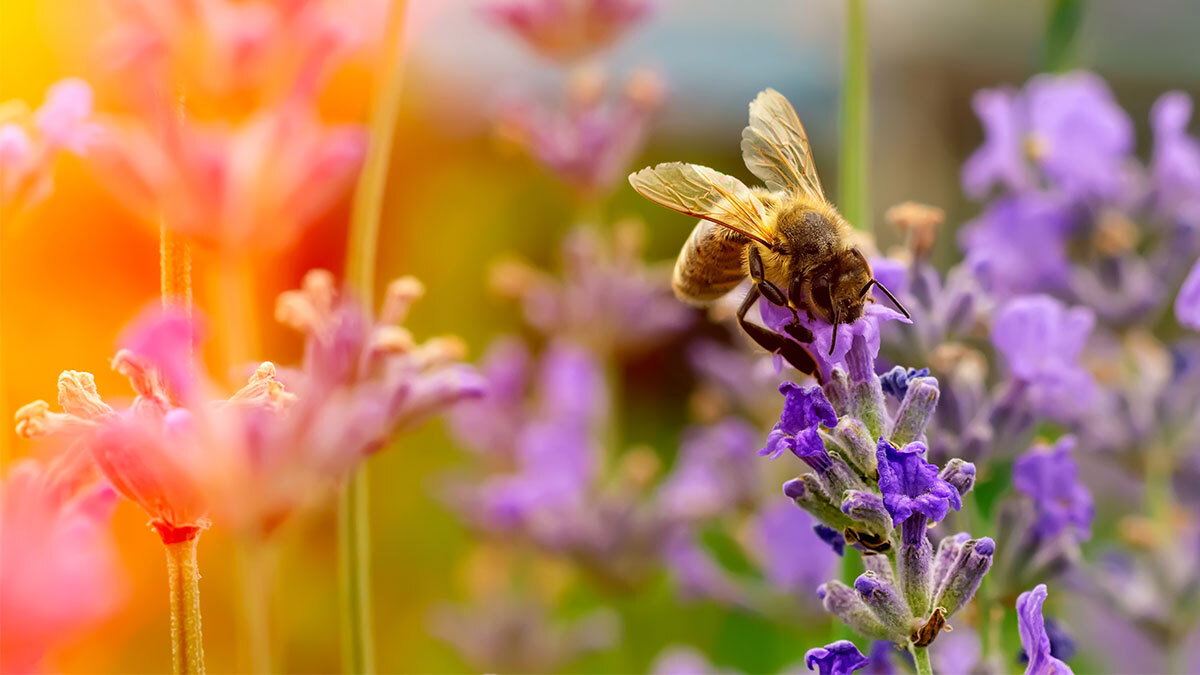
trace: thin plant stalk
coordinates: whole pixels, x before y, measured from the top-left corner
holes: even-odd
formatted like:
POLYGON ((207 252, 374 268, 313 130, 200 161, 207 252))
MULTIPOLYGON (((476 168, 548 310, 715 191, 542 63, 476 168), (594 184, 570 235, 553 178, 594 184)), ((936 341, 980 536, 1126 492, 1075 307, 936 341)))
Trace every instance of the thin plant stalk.
MULTIPOLYGON (((389 163, 403 82, 403 26, 406 4, 403 0, 394 0, 391 6, 370 123, 368 152, 354 197, 347 250, 346 277, 349 286, 367 307, 373 302, 378 242, 389 163)), ((367 471, 364 463, 349 479, 339 499, 339 587, 341 598, 343 671, 350 673, 372 673, 375 667, 371 621, 370 584, 369 516, 367 494, 367 471)))
POLYGON ((916 647, 910 643, 908 648, 914 660, 915 668, 917 675, 933 675, 928 648, 916 647))
POLYGON ((197 559, 198 531, 194 536, 182 541, 164 543, 166 554, 170 595, 173 671, 177 674, 203 674, 205 670, 202 639, 199 582, 200 577, 197 559))
POLYGON ((852 225, 861 230, 870 231, 870 203, 868 191, 869 131, 869 78, 864 0, 846 0, 846 29, 844 45, 844 73, 840 109, 840 144, 838 182, 838 202, 843 214, 852 225))
MULTIPOLYGON (((156 524, 166 552, 170 602, 173 669, 176 674, 201 674, 205 672, 202 638, 202 625, 199 592, 199 572, 197 554, 198 528, 175 529, 160 527, 156 524)), ((190 243, 167 225, 165 217, 160 216, 160 295, 163 308, 179 308, 189 316, 193 311, 192 254, 190 243)), ((181 96, 176 112, 181 120, 186 112, 181 96)))
POLYGON ((1045 40, 1045 69, 1051 72, 1062 72, 1074 67, 1077 58, 1079 30, 1086 14, 1086 0, 1051 0, 1049 10, 1045 40))

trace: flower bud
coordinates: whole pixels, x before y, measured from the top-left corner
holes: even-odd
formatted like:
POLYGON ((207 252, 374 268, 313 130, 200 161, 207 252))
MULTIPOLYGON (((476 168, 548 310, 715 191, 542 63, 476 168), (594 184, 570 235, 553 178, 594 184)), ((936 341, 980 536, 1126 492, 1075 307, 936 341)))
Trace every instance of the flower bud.
POLYGON ((951 616, 961 607, 973 597, 983 577, 991 566, 995 547, 994 541, 990 538, 985 537, 980 539, 967 541, 960 550, 956 558, 949 568, 933 605, 946 609, 946 616, 951 616))
POLYGON ((975 464, 956 458, 949 460, 940 472, 939 477, 949 483, 958 491, 961 496, 965 496, 974 486, 976 475, 975 464))
POLYGON ((862 557, 862 561, 866 570, 875 573, 876 577, 881 581, 888 584, 895 585, 895 580, 891 561, 887 555, 866 555, 862 557))
POLYGON ((878 493, 856 490, 849 490, 844 493, 844 498, 841 505, 841 511, 859 523, 855 528, 862 530, 865 525, 865 531, 885 538, 892 532, 892 517, 885 508, 882 497, 878 493))
POLYGON ((873 613, 860 596, 858 592, 839 581, 831 581, 818 588, 818 596, 822 601, 824 609, 838 618, 846 625, 862 636, 872 639, 883 640, 896 640, 896 634, 883 624, 873 613))
POLYGON ((852 383, 851 388, 854 407, 854 416, 861 420, 872 437, 877 438, 883 435, 885 429, 890 423, 884 403, 883 393, 878 377, 873 376, 864 381, 852 383))
POLYGON ((852 521, 835 505, 827 490, 814 473, 806 473, 799 477, 786 482, 783 487, 784 494, 790 498, 799 506, 823 523, 836 530, 841 531, 853 525, 852 521))
POLYGON ((921 439, 937 405, 939 394, 938 381, 931 377, 920 377, 909 382, 907 392, 901 404, 889 438, 891 442, 899 447, 921 439))
POLYGON ((856 578, 853 586, 862 600, 875 616, 887 629, 894 639, 898 636, 901 640, 908 637, 913 628, 914 618, 907 604, 893 585, 880 579, 872 572, 868 571, 856 578))
POLYGON ((835 368, 824 385, 823 389, 839 418, 851 416, 854 411, 851 406, 852 399, 849 378, 844 369, 835 368))
POLYGON ((932 564, 932 584, 934 588, 940 588, 951 566, 956 559, 963 545, 971 539, 969 533, 961 532, 943 538, 940 542, 932 564))
MULTIPOLYGON (((933 587, 932 582, 932 564, 933 552, 928 537, 922 532, 915 542, 910 541, 914 537, 903 537, 896 559, 898 581, 905 598, 914 615, 923 616, 929 611, 933 587)), ((908 521, 918 520, 923 529, 925 517, 913 515, 908 521)))
POLYGON ((838 423, 828 434, 838 445, 839 451, 846 460, 864 479, 875 480, 877 476, 876 442, 870 435, 865 425, 860 421, 851 417, 842 417, 838 423))

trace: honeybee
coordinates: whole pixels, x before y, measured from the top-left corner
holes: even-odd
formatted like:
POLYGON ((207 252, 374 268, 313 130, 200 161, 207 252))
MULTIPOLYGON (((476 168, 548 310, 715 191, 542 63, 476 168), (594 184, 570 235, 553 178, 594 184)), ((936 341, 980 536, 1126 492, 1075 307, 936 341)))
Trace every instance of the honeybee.
MULTIPOLYGON (((799 311, 804 311, 810 322, 818 319, 830 324, 851 323, 860 318, 871 287, 879 287, 907 318, 910 314, 876 278, 863 254, 850 244, 851 227, 824 195, 804 130, 792 105, 777 91, 767 88, 749 105, 749 124, 742 132, 741 149, 747 168, 765 183, 765 188, 750 188, 735 178, 704 166, 677 162, 665 163, 630 174, 629 180, 634 189, 649 200, 681 213, 701 218, 684 245, 675 264, 672 285, 677 298, 692 304, 704 304, 722 297, 748 276, 754 284, 737 311, 738 325, 761 347, 779 354, 800 371, 820 377, 815 359, 805 346, 815 339, 810 329, 800 322, 799 311), (793 319, 784 329, 794 340, 767 328, 746 321, 745 316, 761 296, 775 305, 792 309, 793 319)), ((835 329, 830 354, 837 343, 835 329)))

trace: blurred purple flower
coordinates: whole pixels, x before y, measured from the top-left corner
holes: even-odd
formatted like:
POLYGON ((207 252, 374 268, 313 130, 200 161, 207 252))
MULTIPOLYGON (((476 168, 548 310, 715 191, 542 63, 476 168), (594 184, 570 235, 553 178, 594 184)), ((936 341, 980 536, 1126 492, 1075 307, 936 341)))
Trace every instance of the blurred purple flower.
POLYGON ((555 175, 580 193, 588 197, 605 196, 623 177, 635 155, 642 147, 650 118, 661 102, 662 86, 657 75, 648 71, 638 71, 631 76, 621 98, 615 101, 605 100, 603 78, 591 73, 581 74, 572 84, 572 95, 563 109, 554 109, 537 102, 525 101, 508 103, 501 113, 498 131, 502 139, 513 142, 555 175))
POLYGON ((880 490, 883 495, 885 506, 893 519, 893 525, 897 526, 914 515, 919 514, 933 521, 942 521, 950 508, 957 510, 961 508, 961 498, 957 490, 939 476, 937 467, 923 459, 926 448, 923 443, 911 443, 899 450, 886 440, 881 439, 877 451, 880 490))
POLYGON ((670 534, 662 544, 662 557, 681 595, 686 599, 706 599, 730 606, 745 606, 748 602, 745 591, 736 579, 729 575, 695 539, 694 535, 683 531, 677 531, 670 534))
POLYGON ((1181 201, 1200 203, 1200 141, 1187 135, 1187 127, 1192 114, 1192 100, 1185 92, 1173 91, 1161 95, 1150 111, 1150 119, 1154 137, 1154 145, 1150 165, 1152 180, 1160 198, 1166 201, 1169 208, 1178 208, 1181 201))
POLYGON ((652 8, 652 0, 493 0, 482 8, 485 16, 515 33, 535 51, 552 60, 569 62, 604 48, 621 36, 625 31, 647 16, 652 8))
POLYGON ((739 419, 730 418, 711 426, 689 430, 685 434, 678 458, 673 469, 657 492, 659 508, 666 517, 673 519, 695 520, 714 516, 741 505, 752 503, 758 491, 758 475, 754 460, 755 430, 739 419))
POLYGON ((1073 675, 1073 672, 1067 664, 1052 655, 1050 639, 1047 633, 1041 610, 1048 593, 1045 584, 1040 584, 1032 590, 1021 593, 1016 604, 1020 637, 1025 652, 1029 659, 1025 674, 1030 675, 1073 675))
POLYGON ((956 626, 954 631, 938 637, 935 643, 930 648, 931 662, 935 672, 941 673, 964 674, 975 672, 975 667, 979 665, 982 654, 982 646, 978 633, 965 626, 956 626))
POLYGON ((821 425, 831 428, 837 424, 837 416, 821 388, 815 385, 802 387, 792 382, 785 382, 779 386, 779 392, 786 397, 780 419, 769 434, 766 446, 759 451, 758 455, 776 459, 786 448, 809 463, 828 461, 828 455, 818 432, 821 425))
POLYGON ((821 675, 848 675, 863 668, 869 664, 870 660, 860 652, 852 642, 845 640, 840 640, 822 647, 810 649, 805 656, 805 663, 809 670, 816 670, 821 675))
POLYGON ((1059 301, 1044 295, 1018 297, 1005 305, 996 317, 991 334, 992 342, 1005 359, 1011 376, 1021 387, 1026 387, 1029 398, 1039 413, 1061 420, 1073 419, 1086 410, 1098 390, 1094 377, 1080 366, 1079 359, 1094 325, 1094 316, 1090 309, 1079 307, 1069 309, 1059 301))
POLYGON ((1064 205, 1049 197, 1041 195, 1022 195, 1002 198, 988 205, 982 214, 962 227, 959 240, 966 253, 965 264, 982 286, 995 297, 1004 298, 1026 293, 1059 289, 1066 285, 1070 272, 1066 242, 1073 221, 1064 205))
POLYGON ((820 522, 813 526, 813 531, 821 541, 829 545, 836 555, 843 556, 845 551, 845 539, 843 534, 832 528, 820 522))
POLYGON ((532 367, 532 357, 527 346, 519 338, 498 339, 489 347, 480 364, 480 372, 487 384, 483 397, 465 402, 451 410, 448 416, 453 434, 466 448, 480 454, 511 457, 522 425, 527 420, 526 398, 532 367))
POLYGON ((677 645, 665 648, 659 654, 651 665, 648 672, 652 675, 719 675, 728 672, 717 668, 708 660, 704 653, 694 647, 677 645))
MULTIPOLYGON (((801 592, 808 593, 835 573, 837 555, 832 548, 823 544, 820 535, 814 531, 812 516, 789 501, 773 500, 756 515, 751 527, 752 550, 762 566, 767 580, 777 589, 791 593, 801 592)), ((845 545, 841 534, 837 532, 837 538, 845 545)))
POLYGON ((1174 303, 1175 316, 1179 323, 1194 330, 1200 330, 1200 258, 1193 265, 1184 282, 1174 303))
POLYGON ((561 281, 518 261, 504 261, 493 268, 491 283, 498 293, 521 299, 527 324, 547 336, 561 337, 589 347, 598 354, 634 354, 650 349, 675 336, 694 320, 692 311, 672 296, 667 269, 648 265, 641 260, 642 237, 640 224, 629 222, 616 225, 608 241, 596 231, 588 228, 576 229, 563 243, 563 272, 561 281))
POLYGON ((1134 145, 1133 123, 1115 101, 1105 82, 1094 74, 1077 71, 1060 75, 1039 75, 1029 80, 1023 91, 985 90, 975 95, 975 108, 985 126, 986 141, 968 160, 963 169, 964 189, 973 196, 982 196, 998 182, 1014 192, 1022 192, 1037 186, 1030 164, 1041 170, 1047 179, 1073 197, 1116 198, 1127 185, 1124 169, 1134 145))
POLYGON ((1040 536, 1051 537, 1071 527, 1080 542, 1090 537, 1090 528, 1094 513, 1092 497, 1088 489, 1078 481, 1078 468, 1071 455, 1076 443, 1073 436, 1065 436, 1052 446, 1036 446, 1016 459, 1013 468, 1013 484, 1016 489, 1032 499, 1037 510, 1037 521, 1035 528, 1040 536))

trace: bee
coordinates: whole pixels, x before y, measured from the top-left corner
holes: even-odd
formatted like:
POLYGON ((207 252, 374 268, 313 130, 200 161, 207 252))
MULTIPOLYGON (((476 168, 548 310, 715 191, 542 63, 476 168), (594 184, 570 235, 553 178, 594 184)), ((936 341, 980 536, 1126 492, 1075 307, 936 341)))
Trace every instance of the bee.
MULTIPOLYGON (((735 178, 703 166, 678 162, 660 164, 631 174, 628 179, 635 190, 649 200, 683 214, 701 218, 684 245, 675 264, 672 284, 676 297, 691 304, 704 304, 722 297, 749 275, 753 285, 737 311, 738 324, 760 347, 779 354, 800 371, 820 377, 815 359, 806 346, 815 339, 811 330, 799 321, 800 310, 811 322, 818 319, 835 326, 860 319, 871 287, 878 287, 907 318, 908 312, 874 276, 865 256, 850 243, 852 228, 824 195, 804 130, 793 107, 779 92, 767 88, 749 105, 749 125, 742 131, 741 148, 746 167, 765 184, 766 188, 750 188, 735 178), (789 337, 746 320, 746 314, 760 298, 792 310, 793 320, 783 328, 789 337)), ((838 333, 835 329, 829 350, 832 354, 838 333)))

